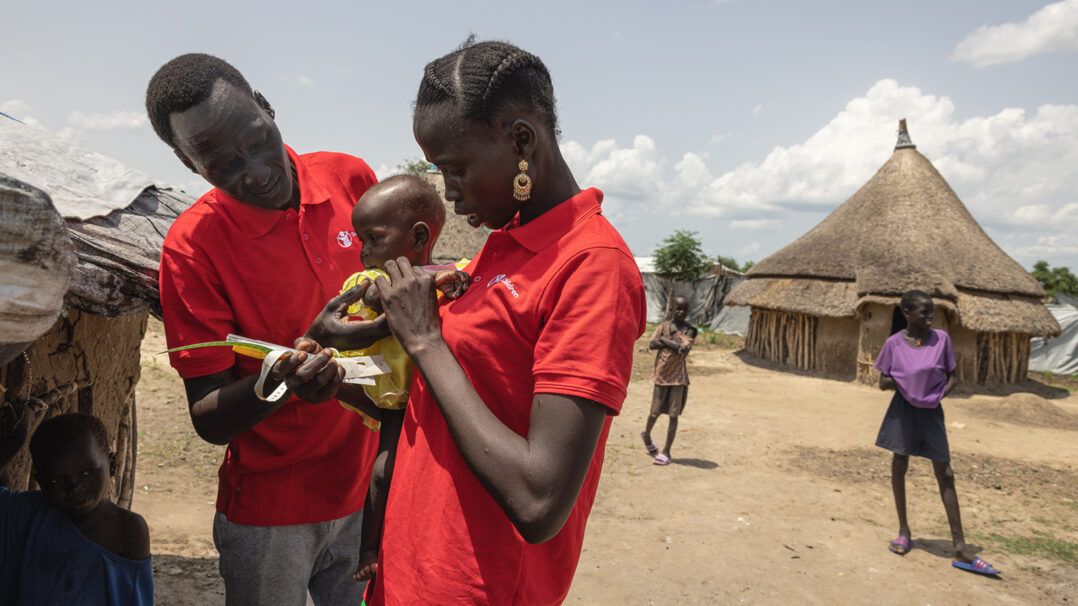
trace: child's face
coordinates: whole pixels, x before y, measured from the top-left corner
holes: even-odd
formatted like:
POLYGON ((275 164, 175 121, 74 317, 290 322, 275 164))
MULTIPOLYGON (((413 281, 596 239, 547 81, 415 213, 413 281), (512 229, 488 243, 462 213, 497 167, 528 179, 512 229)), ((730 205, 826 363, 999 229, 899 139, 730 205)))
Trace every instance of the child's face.
POLYGON ((51 503, 70 517, 76 519, 85 518, 93 512, 108 495, 111 478, 109 456, 91 435, 84 435, 73 442, 67 452, 52 457, 36 467, 36 478, 43 492, 51 503))
POLYGON ((676 322, 684 322, 688 315, 689 311, 689 302, 685 299, 680 297, 673 300, 673 317, 676 322))
POLYGON ((415 250, 415 239, 412 232, 412 227, 394 207, 402 201, 393 199, 390 190, 364 194, 357 203, 352 214, 353 227, 362 244, 361 253, 361 260, 365 268, 382 268, 387 260, 404 257, 414 264, 420 251, 415 250))
POLYGON ((912 308, 905 312, 908 325, 920 330, 926 330, 931 328, 934 320, 934 304, 930 301, 926 301, 922 300, 915 303, 912 308))

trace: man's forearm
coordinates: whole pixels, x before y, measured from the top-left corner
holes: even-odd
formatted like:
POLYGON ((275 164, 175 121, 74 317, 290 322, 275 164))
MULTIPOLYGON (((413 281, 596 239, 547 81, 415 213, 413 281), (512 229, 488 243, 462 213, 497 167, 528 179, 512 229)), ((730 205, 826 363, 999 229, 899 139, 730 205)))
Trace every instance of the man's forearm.
MULTIPOLYGON (((200 437, 211 443, 222 445, 227 444, 238 435, 269 416, 288 400, 287 395, 274 403, 257 398, 254 393, 254 386, 258 379, 258 374, 245 377, 214 389, 193 403, 190 408, 193 425, 200 437)), ((280 384, 272 385, 267 382, 267 390, 280 384)))

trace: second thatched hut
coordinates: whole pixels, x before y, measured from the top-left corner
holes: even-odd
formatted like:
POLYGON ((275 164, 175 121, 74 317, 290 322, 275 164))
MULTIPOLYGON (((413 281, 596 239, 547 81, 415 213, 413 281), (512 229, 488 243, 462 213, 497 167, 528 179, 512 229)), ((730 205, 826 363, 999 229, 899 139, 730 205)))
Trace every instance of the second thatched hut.
POLYGON ((752 307, 746 349, 755 356, 801 368, 875 384, 879 376, 871 366, 887 338, 905 325, 897 306, 901 295, 912 288, 929 292, 937 306, 936 327, 949 331, 954 345, 959 380, 981 383, 1015 383, 1026 379, 1031 336, 1055 336, 1060 326, 1042 304, 1043 290, 1035 279, 991 240, 936 169, 911 143, 903 119, 893 155, 865 185, 814 228, 789 245, 753 266, 744 281, 727 296, 726 304, 752 307))

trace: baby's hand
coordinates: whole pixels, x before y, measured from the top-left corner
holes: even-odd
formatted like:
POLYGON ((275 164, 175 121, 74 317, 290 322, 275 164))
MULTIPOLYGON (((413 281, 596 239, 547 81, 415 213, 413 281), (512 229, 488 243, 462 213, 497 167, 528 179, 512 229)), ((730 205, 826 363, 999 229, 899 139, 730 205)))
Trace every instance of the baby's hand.
POLYGON ((360 582, 366 582, 373 581, 377 573, 378 550, 366 550, 361 551, 357 568, 353 576, 353 579, 360 582))
POLYGON ((435 285, 443 294, 448 299, 452 300, 460 297, 466 292, 470 283, 470 275, 465 272, 457 270, 445 270, 439 271, 435 274, 435 285))

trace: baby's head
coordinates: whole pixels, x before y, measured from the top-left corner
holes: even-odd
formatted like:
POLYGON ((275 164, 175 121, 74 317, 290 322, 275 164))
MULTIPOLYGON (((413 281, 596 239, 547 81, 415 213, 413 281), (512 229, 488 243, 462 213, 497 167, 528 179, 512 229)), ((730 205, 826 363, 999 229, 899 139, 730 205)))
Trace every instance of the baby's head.
POLYGON ((445 210, 442 200, 433 186, 422 178, 414 175, 397 175, 370 187, 357 202, 352 214, 352 225, 362 244, 361 259, 365 268, 382 268, 387 260, 405 257, 414 265, 426 265, 430 263, 431 251, 445 221, 445 210))
POLYGON ((107 435, 104 425, 95 417, 82 413, 72 413, 54 417, 43 422, 34 434, 30 443, 30 451, 36 480, 44 494, 53 505, 72 518, 79 519, 87 517, 108 497, 112 476, 115 472, 115 460, 107 444, 107 435))

